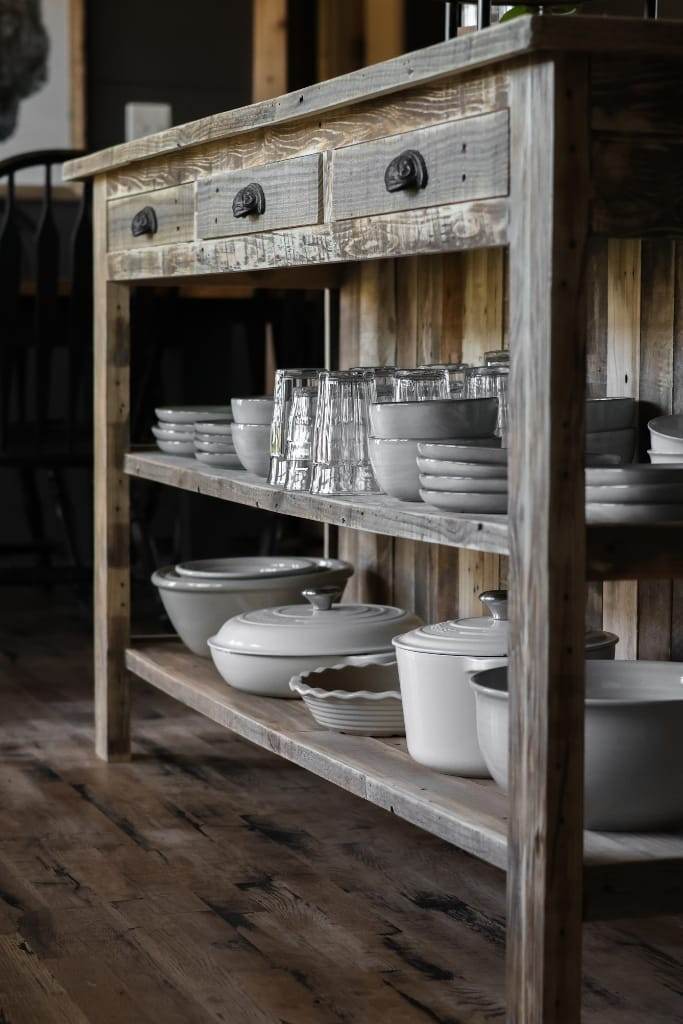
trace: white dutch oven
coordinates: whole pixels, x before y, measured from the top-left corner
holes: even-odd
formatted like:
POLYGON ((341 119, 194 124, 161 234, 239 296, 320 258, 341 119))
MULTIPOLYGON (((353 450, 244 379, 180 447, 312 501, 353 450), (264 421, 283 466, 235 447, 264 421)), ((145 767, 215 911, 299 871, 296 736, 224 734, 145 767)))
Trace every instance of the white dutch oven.
MULTIPOLYGON (((509 625, 507 618, 507 591, 488 591, 480 595, 480 600, 489 611, 489 615, 428 625, 394 639, 399 672, 408 750, 413 759, 439 772, 469 777, 489 777, 489 772, 477 738, 475 699, 469 683, 473 673, 507 664, 509 625)), ((617 637, 613 634, 594 632, 586 635, 586 658, 613 658, 617 637)))
POLYGON ((208 643, 216 667, 223 679, 233 687, 256 695, 288 698, 299 697, 288 688, 292 676, 319 668, 354 660, 365 655, 391 652, 392 638, 406 629, 412 629, 421 623, 419 618, 401 609, 388 606, 363 604, 334 604, 341 592, 337 586, 323 586, 302 591, 310 605, 288 605, 249 611, 229 619, 208 643))

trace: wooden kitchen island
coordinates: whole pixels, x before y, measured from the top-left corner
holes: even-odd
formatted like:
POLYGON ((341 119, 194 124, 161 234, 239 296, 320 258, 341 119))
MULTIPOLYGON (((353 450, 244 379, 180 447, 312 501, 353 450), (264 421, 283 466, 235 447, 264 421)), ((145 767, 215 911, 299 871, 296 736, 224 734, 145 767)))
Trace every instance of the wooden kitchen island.
MULTIPOLYGON (((67 164, 67 179, 95 177, 96 689, 97 751, 103 759, 126 759, 130 752, 129 672, 263 746, 507 870, 508 1021, 518 1024, 567 1024, 580 1020, 581 918, 679 910, 683 905, 683 835, 584 835, 582 818, 584 633, 587 603, 595 611, 595 580, 658 580, 683 576, 679 526, 585 528, 583 438, 588 354, 590 385, 606 285, 597 256, 608 239, 667 241, 682 235, 683 24, 620 19, 539 17, 522 18, 280 97, 103 151, 67 164), (451 577, 460 573, 459 595, 484 587, 489 572, 508 573, 511 598, 511 792, 508 800, 491 784, 436 775, 411 762, 402 745, 317 732, 298 707, 228 692, 205 662, 175 644, 129 643, 129 476, 340 525, 342 553, 357 563, 362 597, 390 581, 390 596, 432 618, 455 614, 451 577), (450 516, 384 499, 328 499, 279 492, 250 476, 149 453, 128 452, 130 289, 138 284, 176 285, 186 278, 340 289, 340 363, 438 361, 453 318, 481 313, 460 354, 471 359, 510 340, 510 504, 508 517, 450 516), (384 172, 399 159, 407 188, 387 191, 384 172), (482 260, 462 287, 455 262, 465 255, 482 260), (233 199, 253 210, 246 218, 233 216, 233 199), (399 311, 410 293, 413 329, 399 311)), ((627 363, 629 336, 625 328, 617 377, 627 363)))

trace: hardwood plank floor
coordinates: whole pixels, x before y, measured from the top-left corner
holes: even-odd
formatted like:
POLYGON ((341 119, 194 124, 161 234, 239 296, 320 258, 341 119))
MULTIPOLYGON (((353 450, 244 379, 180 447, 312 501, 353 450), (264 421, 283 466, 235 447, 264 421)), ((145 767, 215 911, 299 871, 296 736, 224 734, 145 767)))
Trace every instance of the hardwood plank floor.
MULTIPOLYGON (((503 1019, 504 906, 500 873, 360 800, 247 743, 141 684, 136 685, 133 763, 107 766, 92 754, 91 659, 88 627, 59 592, 54 597, 0 590, 0 1024, 326 1024, 480 1024, 503 1019)), ((593 1024, 672 1024, 683 1020, 683 922, 678 917, 587 926, 585 948, 584 1020, 593 1024)))

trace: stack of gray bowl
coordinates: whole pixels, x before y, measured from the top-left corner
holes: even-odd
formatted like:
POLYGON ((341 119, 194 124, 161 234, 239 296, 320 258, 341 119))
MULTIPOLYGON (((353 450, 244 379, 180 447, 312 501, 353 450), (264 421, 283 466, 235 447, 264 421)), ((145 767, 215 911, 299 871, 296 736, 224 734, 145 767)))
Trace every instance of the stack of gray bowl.
POLYGON ((233 415, 230 409, 226 409, 224 413, 208 421, 199 421, 195 422, 194 450, 195 458, 205 465, 218 468, 239 469, 240 463, 235 450, 232 435, 232 427, 233 415))
POLYGON ((246 556, 237 558, 220 558, 181 563, 158 570, 152 575, 152 582, 157 588, 167 615, 183 643, 194 653, 203 657, 210 657, 207 640, 216 634, 227 620, 240 613, 254 609, 271 607, 283 604, 306 603, 301 591, 312 588, 334 586, 343 590, 354 569, 350 564, 341 560, 310 557, 246 556))
POLYGON ((231 403, 234 420, 232 427, 232 437, 236 454, 242 467, 248 472, 260 478, 268 478, 270 466, 270 435, 274 404, 273 397, 263 396, 262 397, 234 398, 231 403))
POLYGON ((222 420, 232 416, 227 406, 191 405, 161 407, 154 409, 159 422, 151 427, 159 449, 166 454, 181 456, 191 456, 195 454, 195 425, 199 423, 206 424, 207 421, 222 420))
POLYGON ((493 436, 498 412, 498 398, 462 399, 428 399, 406 402, 377 403, 370 406, 370 434, 368 441, 370 459, 377 483, 387 494, 405 501, 420 501, 420 484, 416 459, 420 442, 451 439, 451 443, 475 446, 500 446, 500 440, 493 436))

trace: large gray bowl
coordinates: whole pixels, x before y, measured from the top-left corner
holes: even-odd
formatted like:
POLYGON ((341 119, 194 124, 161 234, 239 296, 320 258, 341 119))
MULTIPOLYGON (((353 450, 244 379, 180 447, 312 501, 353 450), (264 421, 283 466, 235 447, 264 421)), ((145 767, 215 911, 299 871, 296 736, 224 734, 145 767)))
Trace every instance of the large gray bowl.
POLYGON ((373 403, 370 407, 371 435, 378 438, 437 440, 448 438, 482 438, 491 436, 495 428, 498 411, 498 398, 493 397, 474 399, 440 399, 405 402, 373 403))

